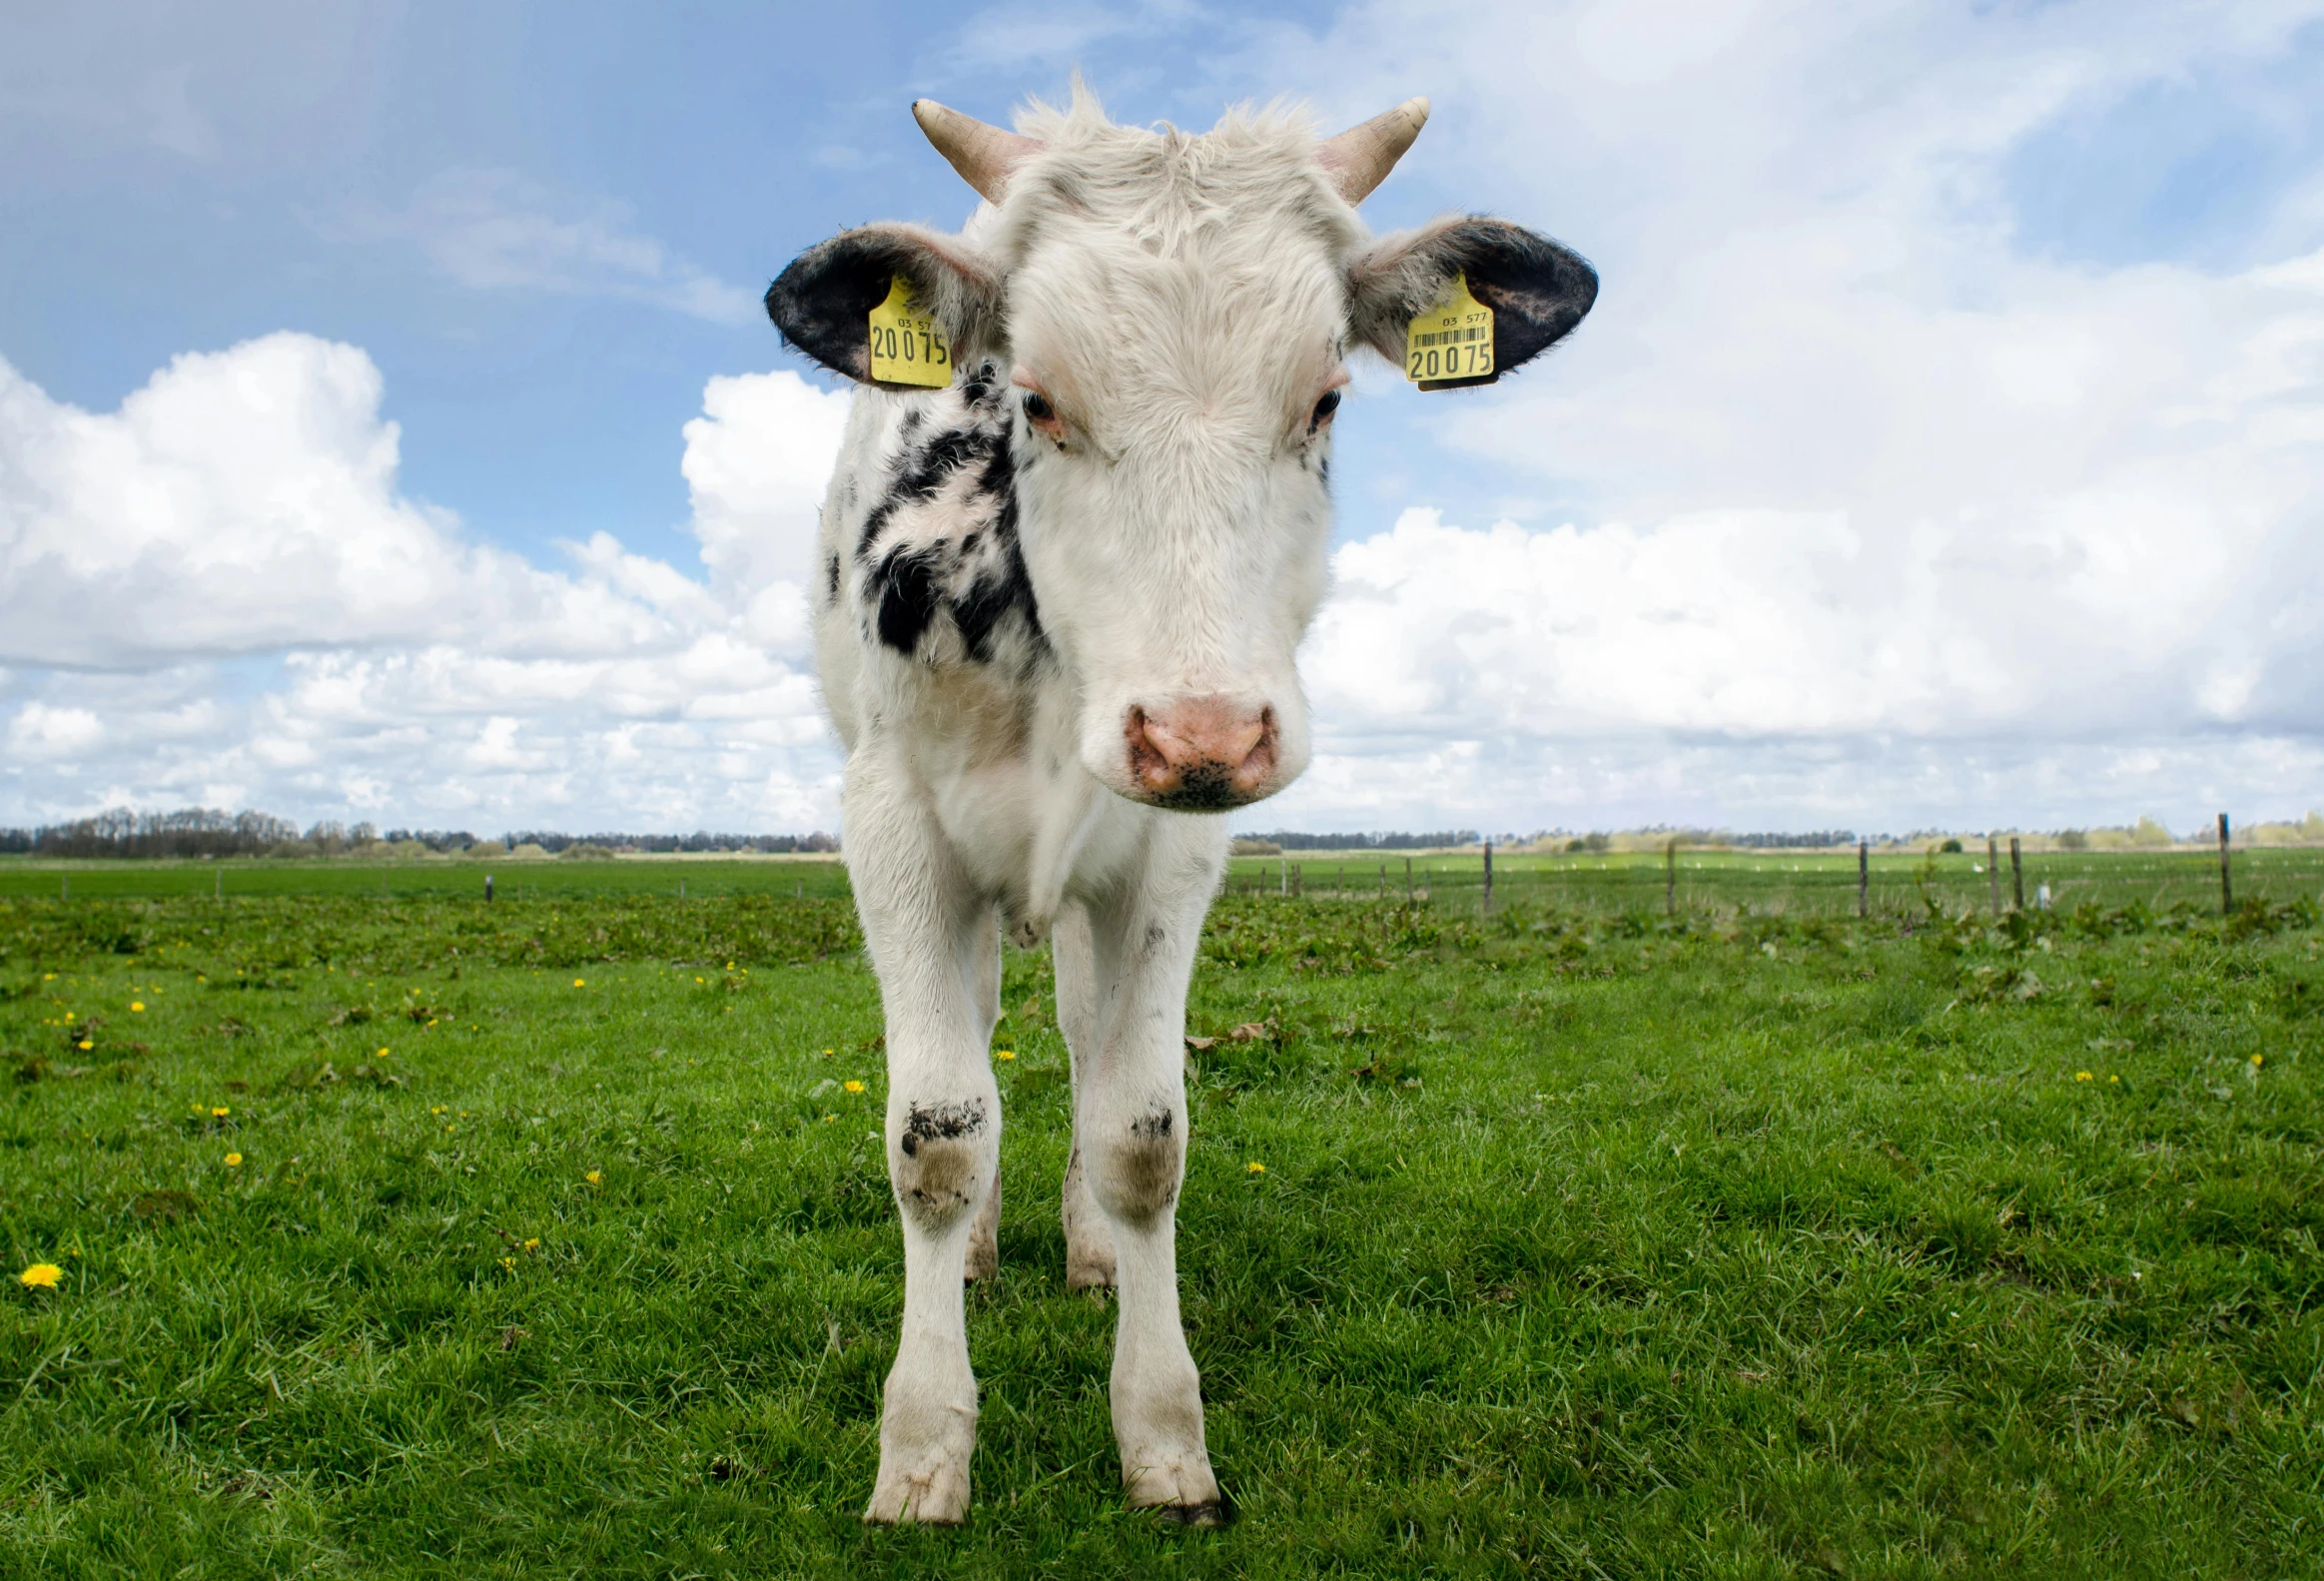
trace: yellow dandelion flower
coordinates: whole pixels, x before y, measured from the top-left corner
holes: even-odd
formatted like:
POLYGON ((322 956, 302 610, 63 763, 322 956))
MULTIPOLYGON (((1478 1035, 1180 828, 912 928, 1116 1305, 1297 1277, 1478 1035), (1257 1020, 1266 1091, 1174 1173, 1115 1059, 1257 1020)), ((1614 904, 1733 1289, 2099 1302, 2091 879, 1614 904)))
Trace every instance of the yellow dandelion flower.
POLYGON ((70 1023, 77 1019, 77 1013, 68 1010, 64 1018, 67 1023, 70 1023))
POLYGON ((735 969, 733 962, 727 962, 724 969, 730 972, 735 969))
POLYGON ((230 1107, 224 1106, 213 1106, 210 1112, 212 1118, 226 1119, 231 1113, 230 1107))
POLYGON ((705 983, 705 979, 698 975, 693 979, 697 985, 701 985, 705 983))
POLYGON ((2250 1059, 2249 1063, 2255 1069, 2261 1067, 2264 1063, 2264 1057, 2255 1053, 2250 1059))
POLYGON ((82 1040, 77 1043, 76 1047, 81 1051, 85 1052, 93 1049, 93 1042, 88 1040, 82 1040))
POLYGON ((2074 1079, 2078 1082, 2088 1082, 2093 1079, 2092 1073, 2085 1071, 2079 1071, 2075 1073, 2074 1079))
POLYGON ((861 1081, 850 1079, 843 1084, 844 1090, 851 1094, 862 1094, 865 1090, 865 1085, 861 1081))
POLYGON ((2110 1084, 2119 1084, 2119 1075, 2109 1075, 2108 1080, 2110 1084))
POLYGON ((447 1106, 432 1106, 428 1112, 432 1115, 441 1115, 447 1111, 447 1106))
POLYGON ((584 1182, 593 1186, 601 1185, 603 1177, 601 1171, 591 1170, 584 1175, 584 1182))
POLYGON ((1003 1061, 1014 1061, 1017 1057, 1014 1051, 1010 1050, 1002 1050, 997 1052, 996 1059, 1003 1061))
POLYGON ((833 1055, 835 1051, 831 1048, 827 1048, 822 1051, 822 1053, 825 1057, 829 1057, 833 1055))
POLYGON ((224 1159, 224 1164, 229 1168, 240 1168, 244 1162, 244 1156, 238 1152, 229 1152, 224 1159))
POLYGON ((827 1124, 833 1124, 837 1122, 838 1118, 837 1114, 827 1114, 823 1119, 823 1123, 827 1124))
POLYGON ((541 1243, 538 1237, 528 1237, 522 1242, 523 1249, 528 1252, 537 1250, 541 1243))
POLYGON ((1246 1165, 1246 1174, 1253 1176, 1262 1175, 1266 1173, 1264 1165, 1253 1160, 1246 1165))
POLYGON ((19 1274, 19 1281, 25 1288, 41 1288, 52 1289, 57 1287, 63 1271, 58 1265, 44 1262, 30 1265, 19 1274))
POLYGON ((389 1049, 383 1047, 376 1051, 376 1058, 387 1058, 389 1055, 389 1049))
POLYGON ((515 1265, 513 1256, 502 1256, 499 1260, 500 1265, 505 1269, 512 1270, 515 1265))
POLYGON ((134 1013, 142 1013, 146 1007, 142 1001, 133 1001, 129 1008, 134 1013))
POLYGON ((572 981, 572 986, 577 989, 585 987, 585 979, 577 978, 572 981))
POLYGON ((451 1124, 447 1123, 443 1128, 444 1135, 452 1135, 455 1131, 455 1127, 451 1124))
POLYGON ((48 973, 43 976, 43 982, 55 981, 57 974, 53 973, 48 973))

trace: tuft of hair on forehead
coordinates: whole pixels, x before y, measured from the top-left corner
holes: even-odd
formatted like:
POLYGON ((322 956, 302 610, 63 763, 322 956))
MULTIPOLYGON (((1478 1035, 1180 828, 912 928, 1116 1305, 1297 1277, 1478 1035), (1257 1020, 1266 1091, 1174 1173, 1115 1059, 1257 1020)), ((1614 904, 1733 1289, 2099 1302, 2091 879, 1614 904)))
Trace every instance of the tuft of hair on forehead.
POLYGON ((1065 107, 1031 99, 1015 115, 1016 128, 1044 148, 1013 171, 994 238, 1004 252, 1020 252, 1048 222, 1084 218, 1153 237, 1165 254, 1178 254, 1203 230, 1231 216, 1243 222, 1288 223, 1319 234, 1337 249, 1352 249, 1368 234, 1315 157, 1321 138, 1311 111, 1295 101, 1230 106, 1208 132, 1190 133, 1163 122, 1151 129, 1117 124, 1077 73, 1065 107))

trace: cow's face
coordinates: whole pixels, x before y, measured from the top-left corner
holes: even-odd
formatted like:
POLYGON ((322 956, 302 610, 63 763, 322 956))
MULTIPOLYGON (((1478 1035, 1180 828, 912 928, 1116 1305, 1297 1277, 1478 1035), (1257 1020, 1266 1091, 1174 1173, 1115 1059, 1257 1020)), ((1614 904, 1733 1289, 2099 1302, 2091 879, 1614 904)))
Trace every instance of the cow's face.
POLYGON ((992 203, 959 238, 889 225, 845 233, 796 260, 768 292, 768 309, 790 341, 836 371, 870 384, 867 318, 902 274, 948 332, 960 367, 993 359, 1009 379, 1021 545, 1045 627, 1078 692, 1080 757, 1090 772, 1123 796, 1165 807, 1212 811, 1259 800, 1288 784, 1307 763, 1309 730, 1293 656, 1325 589, 1330 433, 1349 351, 1366 344, 1401 362, 1408 320, 1437 301, 1456 273, 1495 312, 1496 366, 1505 371, 1538 354, 1578 323, 1596 295, 1589 267, 1555 244, 1497 220, 1457 220, 1373 242, 1352 210, 1410 142, 1426 112, 1418 101, 1323 144, 1286 120, 1231 116, 1205 136, 1115 127, 1086 100, 1013 136, 927 104, 915 108, 938 146, 992 203))

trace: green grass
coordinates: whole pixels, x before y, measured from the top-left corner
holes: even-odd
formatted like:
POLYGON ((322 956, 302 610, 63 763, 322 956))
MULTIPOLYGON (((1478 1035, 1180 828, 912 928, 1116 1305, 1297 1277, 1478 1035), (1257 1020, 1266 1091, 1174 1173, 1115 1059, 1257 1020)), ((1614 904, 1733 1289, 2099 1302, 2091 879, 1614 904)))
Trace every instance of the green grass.
POLYGON ((862 1528, 901 1294, 899 1237, 881 1164, 878 1003, 843 900, 393 896, 0 904, 0 1256, 63 1264, 59 1290, 0 1289, 0 1575, 2291 1576, 2313 1574, 2324 1481, 2320 1040, 2324 950, 2311 907, 2253 907, 2232 923, 2144 910, 1979 924, 1458 908, 1305 901, 1222 901, 1192 993, 1191 1030, 1265 1029, 1195 1055, 1179 1260, 1215 1462, 1244 1519, 1224 1534, 1179 1534, 1122 1510, 1105 1401, 1112 1312, 1065 1289, 1055 1194, 1067 1144, 1067 1089, 1042 955, 1008 957, 1002 1279, 971 1293, 971 1342, 984 1390, 973 1525, 958 1533, 862 1528))
POLYGON ((485 877, 492 876, 499 901, 645 896, 703 898, 756 895, 828 899, 849 894, 844 868, 834 859, 816 858, 581 861, 456 858, 405 862, 233 860, 222 862, 181 861, 49 860, 0 857, 0 898, 116 899, 214 896, 238 900, 257 897, 320 896, 405 900, 417 897, 481 899, 485 877))

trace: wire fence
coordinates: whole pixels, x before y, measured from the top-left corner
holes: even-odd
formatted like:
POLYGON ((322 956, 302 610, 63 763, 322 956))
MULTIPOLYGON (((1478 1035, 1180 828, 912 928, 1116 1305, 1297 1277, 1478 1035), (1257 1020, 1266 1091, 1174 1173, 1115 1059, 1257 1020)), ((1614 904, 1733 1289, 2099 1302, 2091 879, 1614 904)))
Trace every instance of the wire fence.
MULTIPOLYGON (((1990 865, 1981 851, 1938 856, 1876 853, 1860 868, 1856 852, 1701 852, 1494 856, 1491 883, 1492 904, 1524 903, 1571 912, 1614 914, 1660 911, 1816 915, 1918 916, 1931 900, 1946 912, 2001 912, 2015 907, 2069 911, 2088 903, 2111 909, 2138 903, 2160 913, 2183 905, 2216 913, 2222 908, 2221 870, 2216 851, 2024 852, 2013 868, 2005 846, 1990 865)), ((1348 857, 1236 859, 1225 884, 1228 894, 1349 900, 1412 900, 1455 909, 1478 910, 1486 904, 1485 862, 1480 854, 1382 858, 1368 853, 1348 857)), ((2233 899, 2279 903, 2324 897, 2324 849, 2272 848, 2234 850, 2230 860, 2233 899)))

